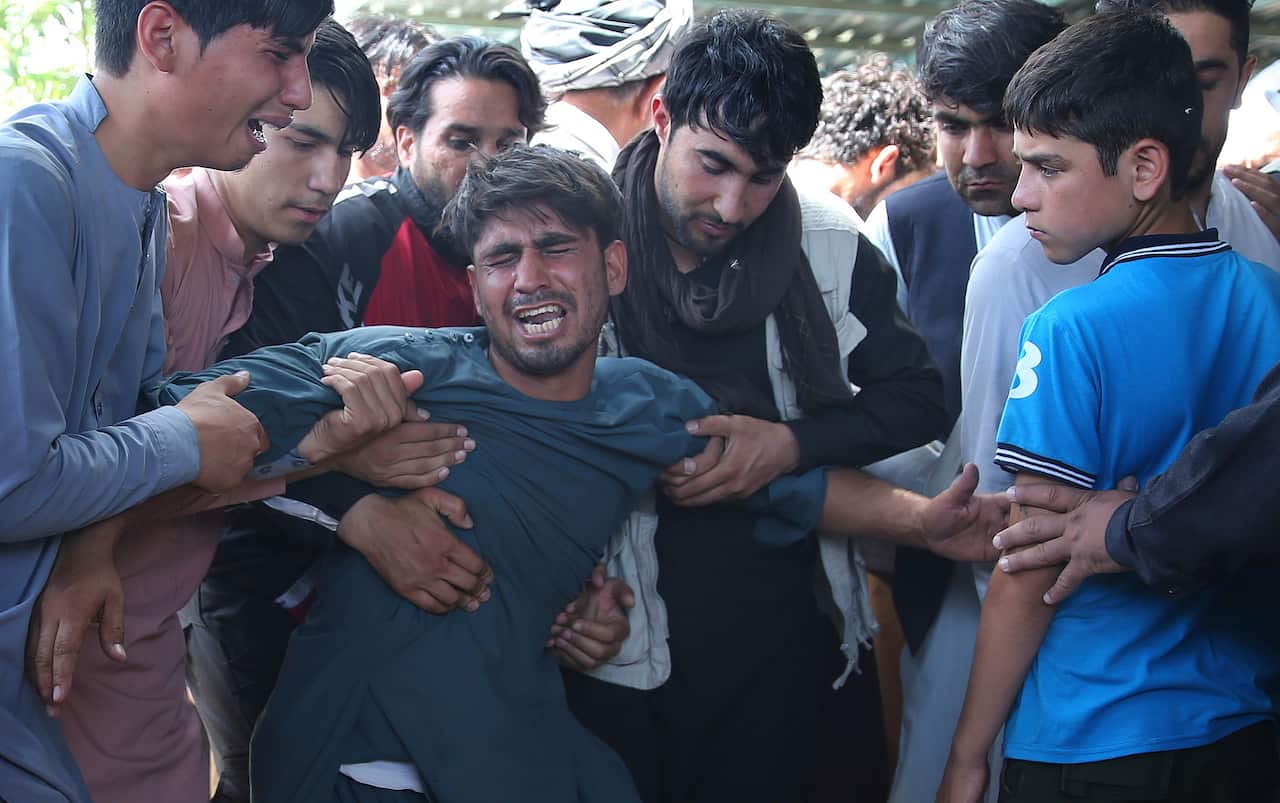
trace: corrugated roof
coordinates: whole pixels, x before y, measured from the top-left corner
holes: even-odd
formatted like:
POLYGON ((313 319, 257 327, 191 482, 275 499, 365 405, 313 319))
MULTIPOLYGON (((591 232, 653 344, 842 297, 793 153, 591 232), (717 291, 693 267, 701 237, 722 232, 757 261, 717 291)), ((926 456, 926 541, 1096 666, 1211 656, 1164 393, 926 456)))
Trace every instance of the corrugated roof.
MULTIPOLYGON (((910 63, 926 22, 941 10, 956 5, 950 0, 789 0, 785 2, 735 2, 731 0, 693 0, 699 15, 730 7, 751 7, 771 10, 802 31, 811 44, 825 73, 851 63, 866 51, 882 51, 910 63)), ((517 40, 521 19, 494 20, 494 15, 508 0, 338 0, 339 16, 347 15, 358 9, 406 15, 430 24, 444 34, 474 33, 509 42, 517 40)), ((1280 58, 1280 0, 1255 0, 1252 21, 1252 48, 1263 65, 1280 58)), ((1073 20, 1090 13, 1094 0, 1047 0, 1050 4, 1062 7, 1073 20)))

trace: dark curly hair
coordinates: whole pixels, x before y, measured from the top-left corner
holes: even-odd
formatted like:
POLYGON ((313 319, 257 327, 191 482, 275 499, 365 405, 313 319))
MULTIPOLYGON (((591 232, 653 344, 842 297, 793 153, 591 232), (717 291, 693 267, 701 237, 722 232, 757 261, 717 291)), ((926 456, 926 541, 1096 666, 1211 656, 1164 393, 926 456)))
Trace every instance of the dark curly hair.
POLYGON ((896 165, 900 175, 921 169, 934 162, 935 133, 930 106, 913 75, 904 70, 894 70, 888 55, 878 53, 872 55, 851 70, 840 70, 823 80, 824 97, 818 126, 808 145, 800 151, 799 156, 833 164, 854 165, 874 148, 895 145, 900 149, 896 165))

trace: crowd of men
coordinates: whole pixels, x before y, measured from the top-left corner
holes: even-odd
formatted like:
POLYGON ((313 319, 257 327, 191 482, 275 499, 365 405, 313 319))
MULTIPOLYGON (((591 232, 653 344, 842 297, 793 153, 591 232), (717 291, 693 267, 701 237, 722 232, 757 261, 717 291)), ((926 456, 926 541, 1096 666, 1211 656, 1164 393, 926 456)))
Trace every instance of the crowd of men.
POLYGON ((1269 478, 1280 424, 1280 185, 1259 170, 1215 165, 1250 75, 1248 0, 1099 0, 1097 13, 1075 24, 1037 0, 963 0, 926 26, 914 75, 877 56, 823 79, 805 38, 781 19, 748 9, 695 18, 690 0, 516 2, 502 13, 523 18, 519 48, 371 14, 339 24, 330 0, 97 0, 96 68, 67 98, 29 107, 0 126, 0 326, 12 376, 1 392, 11 450, 0 480, 0 802, 207 802, 212 751, 218 801, 786 803, 816 801, 1280 801, 1280 633, 1271 621, 1279 513, 1269 478))

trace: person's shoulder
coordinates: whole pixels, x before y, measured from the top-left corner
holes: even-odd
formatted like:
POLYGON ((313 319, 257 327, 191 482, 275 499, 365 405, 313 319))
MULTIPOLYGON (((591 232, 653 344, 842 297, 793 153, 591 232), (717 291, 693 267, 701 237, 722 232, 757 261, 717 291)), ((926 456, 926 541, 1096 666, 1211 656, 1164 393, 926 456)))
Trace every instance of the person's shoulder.
POLYGON ((888 213, 892 218, 902 214, 916 215, 932 210, 953 209, 960 207, 968 208, 951 185, 944 170, 939 170, 931 175, 894 192, 886 197, 884 203, 888 213))
POLYGON ((339 193, 329 211, 315 227, 306 245, 312 247, 319 243, 330 249, 343 250, 353 248, 362 243, 371 245, 395 232, 408 216, 407 208, 398 196, 400 192, 390 177, 375 177, 347 185, 339 193))
POLYGON ((805 233, 820 231, 835 231, 844 232, 855 236, 863 226, 863 222, 849 204, 830 192, 796 186, 797 194, 801 210, 802 224, 805 233))
POLYGON ((612 396, 617 391, 628 387, 645 395, 650 395, 655 403, 676 409, 709 408, 713 405, 710 399, 693 380, 663 368, 648 360, 636 357, 597 357, 594 379, 596 386, 607 389, 612 396))
POLYGON ((70 188, 80 163, 80 145, 75 128, 56 104, 40 104, 23 110, 0 126, 0 192, 30 195, 70 188))
POLYGON ((1250 200, 1220 171, 1215 173, 1206 225, 1218 229, 1221 239, 1247 258, 1265 265, 1274 271, 1280 271, 1280 242, 1252 206, 1250 200))

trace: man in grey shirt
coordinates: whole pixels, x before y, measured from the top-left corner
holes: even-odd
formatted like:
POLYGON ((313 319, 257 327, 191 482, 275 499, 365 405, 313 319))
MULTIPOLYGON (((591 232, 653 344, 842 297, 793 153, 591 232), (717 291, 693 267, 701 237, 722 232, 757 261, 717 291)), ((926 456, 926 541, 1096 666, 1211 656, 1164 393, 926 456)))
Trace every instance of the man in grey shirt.
POLYGON ((305 60, 314 27, 333 11, 331 0, 300 0, 291 3, 241 2, 229 14, 222 4, 99 0, 97 7, 97 76, 83 78, 68 99, 24 109, 0 127, 0 338, 6 345, 10 379, 0 390, 9 452, 0 471, 0 744, 0 799, 33 803, 89 800, 82 779, 45 707, 23 674, 23 652, 31 610, 58 554, 61 535, 184 484, 215 493, 235 487, 267 443, 257 420, 230 398, 246 386, 248 376, 226 377, 203 386, 179 407, 134 416, 140 384, 160 371, 165 349, 158 288, 167 231, 164 195, 155 185, 176 167, 196 164, 236 170, 263 148, 262 125, 288 126, 292 112, 311 103, 305 60))

